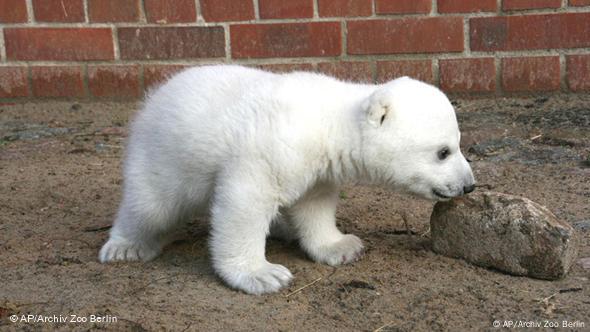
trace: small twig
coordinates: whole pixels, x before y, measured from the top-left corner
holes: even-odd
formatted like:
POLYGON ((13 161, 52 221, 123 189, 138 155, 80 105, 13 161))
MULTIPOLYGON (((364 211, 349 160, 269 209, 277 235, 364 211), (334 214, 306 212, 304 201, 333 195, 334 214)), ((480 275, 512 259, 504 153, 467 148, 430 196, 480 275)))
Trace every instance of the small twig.
POLYGON ((102 144, 101 147, 105 147, 117 149, 122 149, 123 147, 116 145, 102 144))
POLYGON ((532 141, 533 141, 543 136, 544 135, 540 134, 535 136, 534 136, 529 139, 532 141))
POLYGON ((574 288, 560 289, 559 292, 560 294, 564 293, 573 292, 577 292, 583 290, 583 288, 579 287, 572 287, 574 288))
POLYGON ((395 322, 396 321, 393 321, 389 322, 374 330, 373 332, 378 332, 389 326, 395 322))
POLYGON ((98 232, 107 230, 111 228, 112 226, 113 225, 108 225, 106 226, 88 227, 83 229, 84 232, 98 232))
POLYGON ((87 120, 89 121, 78 121, 75 123, 85 126, 87 126, 95 122, 91 120, 87 120))
POLYGON ((346 288, 343 284, 339 284, 341 289, 344 290, 344 291, 348 296, 350 293, 347 288, 347 286, 346 288))
POLYGON ((420 237, 426 237, 430 234, 431 230, 431 229, 429 226, 426 231, 424 231, 421 235, 420 233, 420 237))
POLYGON ((307 288, 313 285, 323 279, 323 277, 319 277, 313 281, 301 287, 290 293, 286 295, 285 296, 285 297, 289 297, 300 292, 306 288, 307 288))
POLYGON ((195 254, 195 247, 199 244, 201 243, 195 242, 191 245, 191 254, 195 254))
POLYGON ((133 327, 137 329, 142 331, 145 330, 141 324, 132 320, 123 318, 116 318, 119 320, 127 322, 132 324, 133 327))
POLYGON ((54 304, 58 302, 31 302, 29 303, 14 304, 18 307, 21 307, 34 305, 38 305, 42 304, 45 305, 50 304, 54 304))
POLYGON ((401 215, 405 227, 406 233, 408 236, 412 235, 412 233, 409 227, 407 219, 407 214, 404 212, 402 212, 401 215))
POLYGON ((66 153, 71 154, 88 153, 92 153, 96 151, 85 148, 76 148, 71 150, 70 150, 66 153))
POLYGON ((547 302, 558 294, 559 293, 555 293, 547 297, 539 299, 535 299, 539 302, 547 303, 547 302))
POLYGON ((177 274, 168 276, 158 278, 147 283, 127 293, 128 296, 133 295, 137 293, 142 290, 146 289, 149 286, 161 280, 169 279, 175 277, 179 275, 177 274))
POLYGON ((330 280, 333 275, 338 271, 338 268, 337 267, 333 267, 332 270, 332 272, 324 279, 329 280, 330 280))
POLYGON ((404 231, 404 229, 400 230, 395 230, 390 231, 388 230, 382 232, 386 234, 397 235, 417 235, 417 233, 411 230, 408 231, 407 227, 404 231))
POLYGON ((190 323, 181 331, 183 332, 187 331, 192 325, 192 323, 190 323))
POLYGON ((90 133, 80 133, 73 135, 73 139, 75 139, 79 137, 96 136, 96 133, 94 132, 90 133))
POLYGON ((74 238, 53 238, 48 241, 48 243, 52 243, 55 241, 77 241, 84 244, 89 247, 91 247, 91 244, 86 241, 80 239, 74 238))

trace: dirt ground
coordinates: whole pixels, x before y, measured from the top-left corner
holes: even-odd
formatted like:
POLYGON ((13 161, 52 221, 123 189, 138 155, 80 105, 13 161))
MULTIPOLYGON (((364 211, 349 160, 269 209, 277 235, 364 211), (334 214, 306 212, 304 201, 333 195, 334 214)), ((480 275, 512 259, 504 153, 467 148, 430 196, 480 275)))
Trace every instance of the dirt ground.
POLYGON ((577 262, 564 280, 548 281, 512 276, 432 253, 429 238, 429 217, 433 204, 375 188, 343 187, 337 218, 342 230, 361 236, 367 248, 364 258, 354 264, 333 268, 311 262, 295 245, 269 240, 266 250, 270 261, 288 266, 296 278, 290 287, 274 295, 251 296, 226 288, 213 273, 207 254, 207 220, 190 222, 183 240, 175 242, 153 263, 98 264, 97 254, 115 214, 121 191, 121 163, 128 119, 139 106, 133 103, 91 103, 57 102, 0 105, 0 330, 164 330, 187 331, 225 330, 320 331, 441 331, 494 330, 494 324, 534 324, 563 326, 565 320, 575 330, 590 330, 590 95, 562 95, 530 98, 455 99, 462 135, 463 150, 471 160, 477 182, 488 189, 526 196, 550 208, 556 215, 574 226, 582 239, 577 262), (57 320, 74 316, 79 323, 21 321, 24 315, 57 320), (92 315, 102 317, 106 322, 92 322, 92 315), (13 314, 20 320, 15 323, 9 321, 13 314))

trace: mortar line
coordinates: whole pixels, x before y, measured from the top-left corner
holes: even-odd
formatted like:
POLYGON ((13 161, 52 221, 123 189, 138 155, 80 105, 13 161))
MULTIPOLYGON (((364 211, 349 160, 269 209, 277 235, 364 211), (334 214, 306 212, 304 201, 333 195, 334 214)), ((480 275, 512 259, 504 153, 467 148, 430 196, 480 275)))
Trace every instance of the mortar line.
POLYGON ((433 58, 431 62, 433 77, 433 82, 435 86, 440 86, 440 76, 439 69, 440 71, 439 59, 435 57, 436 58, 433 58))
POLYGON ((147 13, 145 9, 145 4, 144 0, 140 0, 139 5, 139 22, 137 23, 143 23, 143 24, 147 23, 147 13))
POLYGON ((204 25, 205 23, 205 21, 202 15, 202 10, 200 4, 200 0, 194 0, 195 4, 196 16, 196 24, 199 25, 204 25))
POLYGON ((145 76, 144 72, 145 68, 144 65, 139 65, 138 63, 138 82, 140 91, 140 95, 139 99, 142 99, 141 95, 142 96, 144 95, 146 91, 145 82, 145 76))
POLYGON ((0 29, 0 62, 5 63, 3 62, 8 62, 5 47, 4 34, 4 30, 1 26, 0 29))
POLYGON ((227 24, 223 24, 224 33, 225 49, 226 54, 225 57, 225 62, 231 62, 232 60, 231 45, 231 39, 230 32, 231 34, 230 28, 230 24, 226 23, 227 24))
POLYGON ((32 68, 29 66, 26 67, 27 84, 29 93, 29 97, 34 98, 33 87, 32 68))
POLYGON ((318 0, 313 0, 313 18, 311 18, 315 20, 319 19, 319 9, 318 0))
POLYGON ((567 83, 567 77, 566 72, 567 74, 567 67, 566 69, 567 64, 565 58, 565 56, 562 52, 559 56, 560 74, 560 88, 562 92, 567 92, 568 88, 567 83))
POLYGON ((118 31, 117 27, 113 24, 110 28, 111 28, 111 32, 113 43, 114 60, 112 61, 117 61, 121 59, 119 46, 118 31))
POLYGON ((90 23, 89 12, 88 4, 88 0, 83 0, 83 6, 84 16, 84 20, 85 24, 89 24, 90 23))
POLYGON ((89 75, 88 64, 84 64, 86 65, 82 66, 82 73, 83 89, 85 96, 90 97, 92 97, 90 92, 89 83, 89 79, 90 81, 89 75))
MULTIPOLYGON (((137 97, 110 97, 106 98, 100 97, 93 97, 88 95, 79 97, 77 96, 55 97, 36 97, 32 95, 32 90, 30 90, 31 94, 29 96, 0 98, 0 103, 22 103, 27 102, 38 103, 73 102, 71 101, 89 102, 98 101, 110 103, 118 103, 122 102, 137 105, 141 105, 145 95, 146 91, 141 91, 141 95, 137 97)), ((496 97, 519 98, 533 98, 540 95, 545 96, 567 96, 571 98, 586 98, 588 93, 584 91, 569 91, 565 92, 558 90, 554 91, 530 91, 508 92, 448 92, 449 97, 465 97, 470 99, 489 98, 493 100, 494 104, 498 105, 500 99, 496 97)))
MULTIPOLYGON (((43 28, 70 28, 74 27, 79 28, 91 28, 110 27, 110 23, 92 22, 87 23, 81 22, 35 22, 34 27, 43 28)), ((330 17, 315 17, 313 18, 279 19, 267 19, 255 23, 259 24, 288 23, 334 22, 338 21, 338 18, 330 17)), ((353 16, 344 18, 348 21, 365 21, 389 19, 418 18, 426 16, 417 12, 416 14, 390 14, 375 16, 353 16)), ((176 23, 168 24, 164 27, 191 27, 199 26, 210 27, 219 26, 223 24, 251 24, 252 20, 244 21, 212 22, 204 22, 197 24, 194 22, 176 23)), ((161 24, 154 23, 130 22, 117 22, 117 27, 163 27, 161 24)), ((464 13, 460 15, 444 15, 447 16, 460 16, 465 18, 486 17, 496 17, 498 13, 488 12, 486 13, 464 13)), ((590 13, 590 6, 585 7, 569 7, 567 13, 590 13)), ((7 23, 2 25, 6 28, 31 27, 31 23, 7 23)), ((549 10, 550 11, 530 11, 523 13, 518 12, 519 16, 523 16, 539 14, 546 14, 556 12, 549 10)))
POLYGON ((494 60, 494 64, 496 73, 495 77, 495 81, 496 93, 503 93, 502 78, 502 61, 500 57, 495 55, 494 60))
MULTIPOLYGON (((253 63, 268 64, 295 63, 311 63, 315 61, 323 62, 344 60, 361 62, 378 61, 417 60, 431 59, 435 57, 439 59, 471 58, 478 57, 526 57, 549 56, 555 56, 559 55, 559 50, 556 49, 552 50, 539 50, 523 52, 519 51, 485 52, 474 52, 473 50, 468 58, 462 52, 425 53, 388 54, 366 55, 353 55, 325 57, 319 56, 301 58, 303 57, 247 58, 240 58, 232 59, 235 63, 249 64, 253 63)), ((225 61, 227 57, 220 57, 216 58, 188 58, 161 60, 139 59, 120 59, 115 63, 120 64, 185 64, 208 63, 219 63, 225 61)), ((114 64, 113 60, 64 61, 50 61, 46 60, 36 61, 29 61, 15 60, 8 63, 18 65, 62 65, 66 64, 71 65, 79 65, 83 63, 109 65, 114 64)), ((590 48, 582 48, 578 49, 568 49, 567 53, 573 55, 590 53, 590 48)))
POLYGON ((260 20, 259 5, 259 1, 257 0, 252 0, 253 2, 254 9, 255 21, 259 21, 260 20))
POLYGON ((346 57, 347 55, 347 36, 348 32, 347 29, 347 25, 346 20, 342 19, 341 22, 341 42, 342 46, 341 55, 342 57, 346 57))
POLYGON ((469 23, 469 18, 463 18, 463 28, 464 48, 464 52, 463 52, 468 58, 471 54, 470 42, 469 23))
POLYGON ((27 12, 27 25, 31 23, 35 23, 34 12, 33 3, 32 5, 32 0, 27 0, 25 1, 27 12))

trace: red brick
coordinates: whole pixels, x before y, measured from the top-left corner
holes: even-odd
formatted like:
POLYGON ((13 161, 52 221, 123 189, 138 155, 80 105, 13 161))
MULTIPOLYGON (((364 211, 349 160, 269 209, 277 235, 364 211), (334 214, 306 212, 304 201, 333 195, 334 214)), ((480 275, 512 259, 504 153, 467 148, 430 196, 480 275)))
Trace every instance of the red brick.
POLYGON ((569 0, 569 6, 590 6, 590 0, 569 0))
POLYGON ((310 23, 253 24, 235 25, 230 26, 230 34, 233 58, 299 57, 322 56, 336 56, 341 54, 341 26, 339 22, 313 22, 310 23))
POLYGON ((313 17, 313 0, 291 0, 287 1, 283 0, 259 0, 259 12, 260 18, 264 19, 307 18, 313 17))
POLYGON ((502 85, 505 91, 511 92, 528 91, 554 91, 560 89, 560 68, 559 57, 555 56, 548 56, 544 57, 510 58, 502 59, 502 85))
POLYGON ((494 58, 472 58, 470 59, 444 59, 439 61, 440 79, 440 88, 447 92, 493 92, 495 89, 495 81, 496 76, 494 58))
POLYGON ((71 61, 80 60, 110 60, 114 59, 114 54, 111 28, 8 28, 4 30, 6 52, 8 60, 28 60, 32 61, 39 60, 71 61))
POLYGON ((152 89, 165 82, 175 74, 188 67, 184 65, 147 65, 143 67, 144 73, 144 86, 146 90, 152 89))
POLYGON ((568 86, 570 90, 577 92, 590 91, 590 54, 586 54, 584 55, 571 55, 566 57, 567 79, 568 86))
POLYGON ((25 0, 0 0, 0 23, 18 23, 27 22, 27 11, 26 4, 25 0))
POLYGON ((561 14, 551 14, 476 18, 470 19, 470 31, 471 49, 475 51, 498 51, 519 50, 586 47, 590 46, 590 13, 565 13, 561 14))
POLYGON ((330 63, 319 63, 317 67, 318 71, 331 76, 336 77, 342 80, 357 82, 362 82, 369 83, 373 81, 373 76, 370 62, 332 62, 330 63))
POLYGON ((136 97, 140 97, 139 71, 139 66, 135 65, 126 66, 122 65, 115 66, 89 66, 88 71, 88 86, 91 95, 97 97, 136 97))
POLYGON ((81 67, 75 66, 40 66, 38 67, 31 67, 32 81, 32 89, 34 97, 81 97, 85 95, 81 67))
POLYGON ((372 13, 372 7, 371 0, 318 0, 318 6, 319 16, 324 17, 341 17, 364 16, 370 16, 372 13))
POLYGON ((414 53, 460 52, 464 50, 463 39, 463 20, 459 17, 434 17, 430 18, 410 18, 387 20, 348 21, 348 54, 381 54, 414 53))
POLYGON ((430 13, 432 0, 414 0, 410 1, 404 0, 376 0, 375 7, 376 5, 376 14, 394 14, 417 13, 430 13))
POLYGON ((264 64, 255 66, 263 70, 269 71, 277 73, 286 73, 296 71, 313 71, 313 66, 308 63, 300 63, 296 64, 292 63, 290 64, 264 64))
POLYGON ((33 0, 33 9, 35 20, 41 22, 85 22, 85 17, 84 8, 82 0, 33 0))
POLYGON ((508 11, 513 10, 538 9, 543 8, 560 8, 562 0, 502 0, 502 10, 508 11))
POLYGON ((437 5, 439 13, 458 13, 481 12, 493 12, 497 11, 497 1, 495 0, 438 0, 437 5))
POLYGON ((122 59, 174 59, 197 58, 206 58, 221 57, 225 56, 225 41, 224 32, 223 27, 138 27, 136 28, 119 28, 118 31, 120 55, 122 59))
POLYGON ((433 81, 432 60, 399 60, 397 61, 381 61, 377 62, 377 73, 376 81, 379 83, 383 83, 405 75, 425 82, 432 83, 433 81))
POLYGON ((252 0, 201 0, 201 9, 203 17, 207 22, 238 21, 250 20, 254 19, 254 6, 252 0))
POLYGON ((29 94, 27 74, 27 67, 21 67, 9 66, 11 67, 0 66, 0 98, 7 98, 22 97, 30 95, 29 94))
POLYGON ((139 0, 88 0, 88 4, 89 20, 92 22, 137 22, 139 19, 139 0))
POLYGON ((194 0, 144 0, 144 6, 146 13, 147 22, 153 22, 162 24, 184 22, 196 22, 196 9, 194 0))

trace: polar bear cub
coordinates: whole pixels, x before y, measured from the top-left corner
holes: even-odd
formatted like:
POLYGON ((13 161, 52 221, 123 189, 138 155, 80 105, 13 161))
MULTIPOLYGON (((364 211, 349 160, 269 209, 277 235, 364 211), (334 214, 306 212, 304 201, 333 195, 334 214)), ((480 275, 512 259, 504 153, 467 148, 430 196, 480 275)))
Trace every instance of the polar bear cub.
POLYGON ((108 240, 99 253, 100 262, 142 260, 147 261, 156 257, 170 240, 170 232, 197 213, 208 213, 211 222, 210 251, 214 270, 230 286, 252 294, 275 292, 288 284, 293 276, 284 266, 268 262, 265 257, 265 241, 269 233, 277 231, 289 237, 297 238, 303 250, 315 261, 335 266, 357 260, 364 246, 357 236, 342 233, 336 226, 335 217, 339 186, 346 183, 377 185, 434 200, 445 200, 474 190, 474 179, 470 167, 459 148, 460 135, 453 107, 443 93, 433 86, 405 77, 379 85, 346 83, 320 74, 301 72, 278 74, 237 66, 220 65, 192 68, 178 74, 150 95, 131 126, 124 169, 123 199, 108 240))

